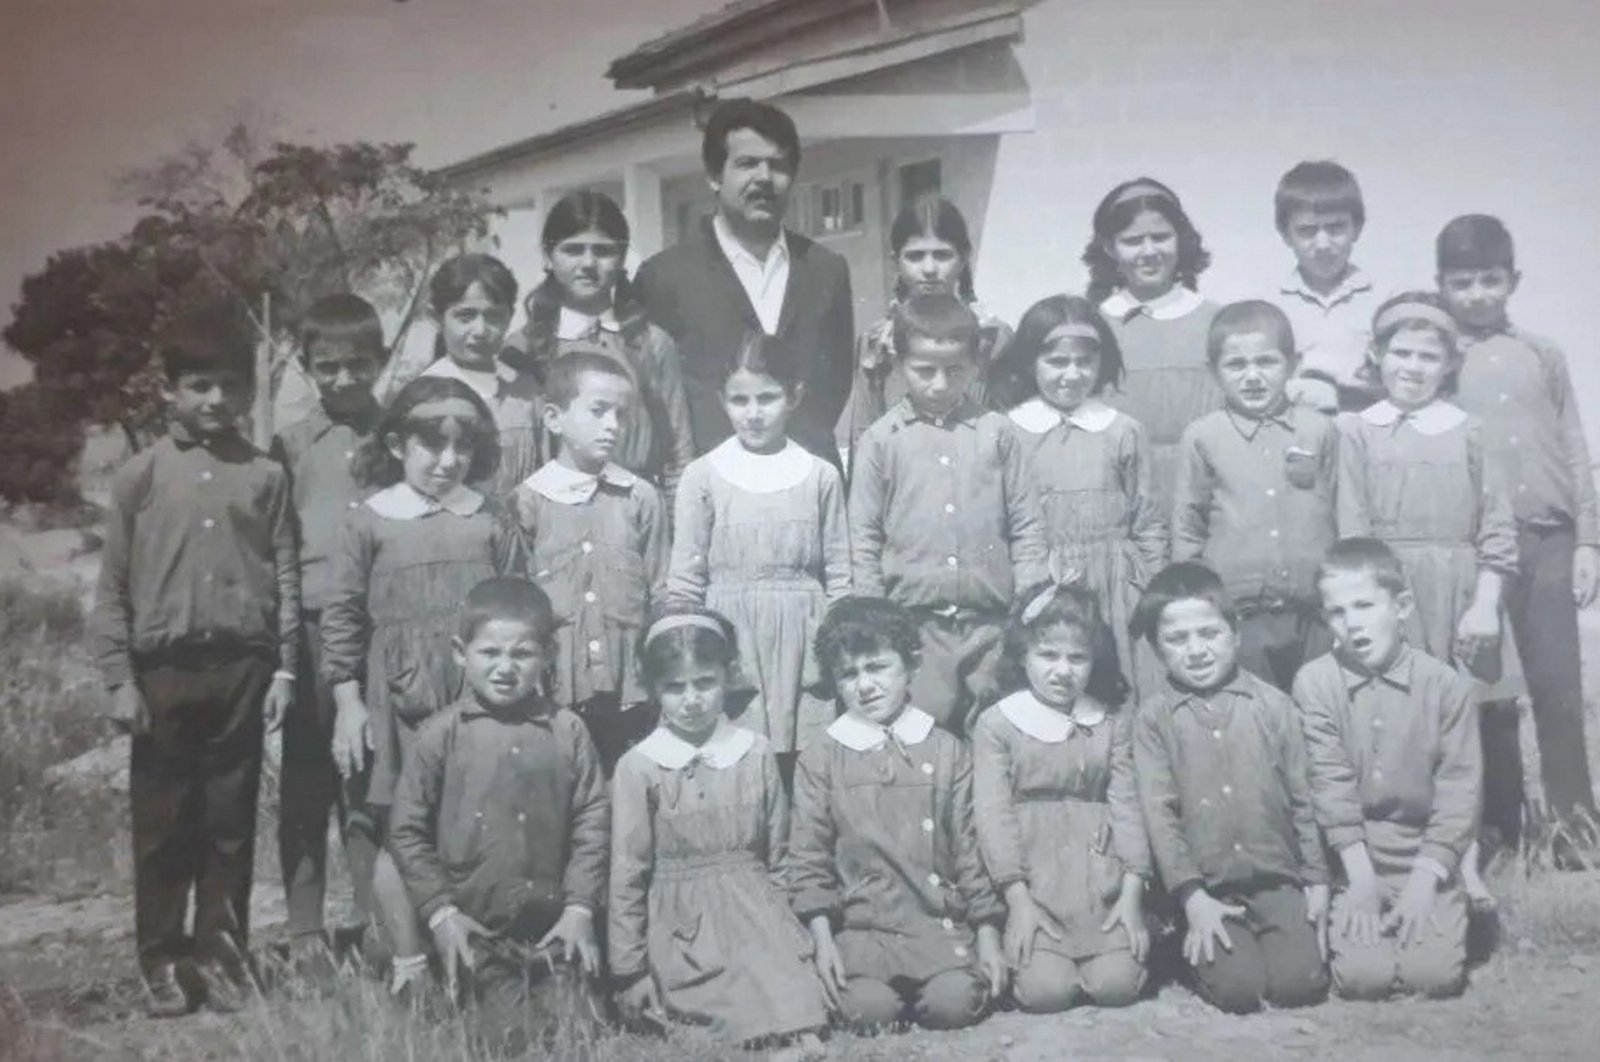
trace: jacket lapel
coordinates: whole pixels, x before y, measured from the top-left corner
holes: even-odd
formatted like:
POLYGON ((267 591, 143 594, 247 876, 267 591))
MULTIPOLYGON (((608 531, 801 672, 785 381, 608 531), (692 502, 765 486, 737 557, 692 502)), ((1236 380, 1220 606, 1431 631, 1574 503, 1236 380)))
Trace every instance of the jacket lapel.
POLYGON ((778 334, 783 337, 789 334, 802 308, 801 304, 805 293, 812 290, 808 271, 811 264, 811 242, 793 231, 785 230, 789 256, 789 270, 786 282, 783 304, 780 311, 778 334))
MULTIPOLYGON (((729 300, 725 305, 736 305, 742 308, 742 316, 748 328, 760 328, 759 318, 744 288, 723 251, 714 231, 712 219, 708 217, 702 220, 701 238, 703 254, 708 266, 707 275, 720 290, 716 294, 719 300, 729 300)), ((791 263, 791 284, 793 277, 793 264, 791 263)), ((787 292, 784 310, 788 308, 787 292)))

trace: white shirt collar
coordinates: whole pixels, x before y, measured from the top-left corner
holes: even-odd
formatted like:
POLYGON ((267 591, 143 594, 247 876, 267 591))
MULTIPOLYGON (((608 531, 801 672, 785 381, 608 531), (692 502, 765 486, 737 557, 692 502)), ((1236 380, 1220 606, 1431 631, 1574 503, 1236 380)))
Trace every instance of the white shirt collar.
POLYGON ((1468 414, 1457 406, 1438 399, 1421 409, 1406 413, 1386 398, 1362 411, 1359 415, 1369 423, 1379 427, 1396 427, 1401 420, 1405 420, 1421 434, 1431 436, 1441 434, 1457 427, 1467 420, 1468 414))
POLYGON ((875 750, 886 743, 891 732, 902 745, 909 747, 922 743, 930 734, 935 722, 932 716, 913 706, 907 706, 895 720, 886 727, 877 725, 848 714, 839 716, 827 729, 827 734, 837 742, 855 751, 864 752, 875 750))
MULTIPOLYGON (((1095 725, 1081 723, 1070 715, 1045 705, 1029 689, 1022 689, 1006 697, 995 706, 1017 729, 1028 736, 1049 744, 1057 744, 1065 741, 1077 729, 1095 725)), ((1086 706, 1100 707, 1090 702, 1086 706)), ((1106 711, 1101 707, 1102 719, 1106 711)))
POLYGON ((615 333, 620 332, 620 324, 617 320, 613 308, 608 307, 598 315, 588 315, 562 305, 560 309, 555 331, 557 339, 570 341, 588 338, 597 331, 615 333))
POLYGON ((682 770, 694 763, 705 763, 719 771, 736 765, 755 744, 755 734, 722 718, 707 742, 697 746, 683 739, 665 726, 659 727, 635 747, 639 753, 666 770, 682 770))
POLYGON ((744 447, 736 437, 730 437, 707 454, 705 459, 721 476, 740 489, 753 493, 776 493, 800 484, 810 473, 816 457, 791 439, 782 450, 770 455, 753 453, 744 447))
POLYGON ((1288 295, 1295 295, 1326 308, 1347 300, 1358 294, 1372 290, 1374 284, 1358 266, 1350 265, 1345 276, 1333 290, 1325 294, 1317 292, 1307 284, 1298 267, 1293 268, 1280 286, 1280 293, 1288 295))
POLYGON ((497 399, 500 383, 515 381, 516 371, 510 366, 498 361, 493 370, 471 370, 463 368, 448 356, 443 356, 431 363, 423 372, 422 376, 453 378, 468 385, 487 402, 492 403, 497 399))
POLYGON ((404 481, 370 495, 365 501, 366 506, 379 515, 392 519, 410 520, 427 516, 444 510, 458 516, 470 516, 478 512, 486 502, 482 495, 463 484, 458 484, 442 498, 433 499, 423 495, 404 481))
POLYGON ((1097 398, 1087 399, 1069 413, 1065 414, 1038 396, 1015 406, 1009 413, 1010 419, 1021 428, 1036 434, 1044 434, 1066 421, 1081 430, 1092 433, 1099 433, 1109 428, 1116 418, 1118 412, 1097 398))
POLYGON ((1204 300, 1198 293, 1180 284, 1175 285, 1165 293, 1147 302, 1142 302, 1136 299, 1124 289, 1119 289, 1101 303, 1099 308, 1102 315, 1121 321, 1140 311, 1155 320, 1166 321, 1182 318, 1200 307, 1204 300))
POLYGON ((523 482, 525 487, 559 504, 576 505, 587 503, 594 495, 603 481, 621 489, 632 489, 638 478, 631 472, 613 463, 608 463, 599 473, 586 473, 553 459, 540 467, 523 482))
POLYGON ((748 298, 764 331, 771 336, 777 333, 785 298, 790 266, 790 257, 786 232, 781 227, 777 238, 764 259, 759 259, 743 247, 734 237, 722 215, 718 214, 712 220, 714 237, 748 298))

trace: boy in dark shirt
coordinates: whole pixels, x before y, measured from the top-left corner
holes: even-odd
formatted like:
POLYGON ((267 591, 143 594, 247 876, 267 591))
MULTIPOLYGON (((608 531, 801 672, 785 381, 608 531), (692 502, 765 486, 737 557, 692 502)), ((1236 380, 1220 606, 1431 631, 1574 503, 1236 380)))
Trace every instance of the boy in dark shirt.
POLYGON ((522 1050, 531 1036, 547 1035, 564 1022, 586 1025, 599 1013, 587 987, 600 970, 593 919, 606 892, 611 805, 599 758, 584 724, 572 711, 556 707, 545 688, 557 621, 546 593, 522 578, 500 577, 481 582, 469 593, 452 651, 468 688, 461 700, 425 721, 403 766, 392 804, 389 846, 418 915, 428 925, 452 995, 463 977, 468 1000, 478 1007, 478 1034, 490 1047, 522 1050))
POLYGON ((319 677, 321 651, 320 612, 329 593, 330 567, 346 514, 366 496, 349 467, 355 451, 375 430, 379 409, 371 387, 389 359, 381 323, 373 306, 354 294, 336 294, 312 304, 301 328, 300 362, 316 388, 319 402, 305 418, 282 429, 274 440, 273 455, 289 473, 292 503, 298 518, 301 603, 300 671, 295 698, 284 720, 279 839, 280 864, 284 877, 292 958, 314 970, 327 970, 323 924, 329 811, 337 804, 358 914, 364 919, 372 913, 371 882, 379 834, 364 806, 365 772, 358 772, 342 790, 331 753, 334 704, 329 686, 319 677))
POLYGON ((256 809, 264 731, 276 727, 293 697, 299 634, 299 573, 287 476, 242 436, 237 425, 250 397, 253 328, 234 305, 216 300, 182 312, 157 339, 171 415, 168 435, 128 461, 113 482, 103 563, 92 624, 95 650, 112 695, 113 719, 133 733, 130 791, 135 859, 136 942, 152 1016, 186 1013, 191 1003, 175 974, 187 949, 184 934, 189 892, 196 894, 193 951, 207 1000, 214 1010, 238 1009, 251 985, 246 949, 256 809))
POLYGON ((1182 906, 1187 929, 1183 950, 1200 994, 1222 1010, 1239 1013, 1257 1010, 1264 1002, 1283 1008, 1319 1002, 1329 987, 1320 944, 1328 906, 1328 874, 1309 793, 1306 755, 1298 712, 1288 696, 1238 666, 1237 619, 1219 576, 1199 563, 1179 561, 1153 577, 1133 617, 1134 632, 1150 641, 1168 669, 1168 685, 1142 701, 1134 722, 1136 779, 1154 857, 1165 887, 1182 906))

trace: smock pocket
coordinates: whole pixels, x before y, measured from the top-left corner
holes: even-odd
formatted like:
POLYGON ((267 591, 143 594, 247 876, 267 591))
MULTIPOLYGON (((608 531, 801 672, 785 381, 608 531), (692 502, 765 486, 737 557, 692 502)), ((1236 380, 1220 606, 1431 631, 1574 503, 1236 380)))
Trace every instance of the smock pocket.
POLYGON ((699 913, 671 918, 662 928, 656 945, 656 973, 664 989, 669 992, 682 990, 708 981, 720 975, 725 969, 718 950, 704 929, 704 916, 699 913))
POLYGON ((1302 490, 1311 490, 1316 486, 1319 463, 1318 454, 1297 446, 1290 446, 1285 453, 1284 465, 1285 477, 1292 486, 1302 490))

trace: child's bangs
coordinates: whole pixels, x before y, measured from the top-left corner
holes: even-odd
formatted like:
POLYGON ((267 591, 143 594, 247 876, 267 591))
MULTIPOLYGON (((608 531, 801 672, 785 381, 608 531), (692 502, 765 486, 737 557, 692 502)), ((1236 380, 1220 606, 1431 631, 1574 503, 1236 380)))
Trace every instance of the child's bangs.
POLYGON ((430 450, 441 450, 448 442, 453 441, 463 448, 480 449, 493 432, 470 407, 438 413, 432 410, 411 413, 404 422, 405 437, 414 437, 430 450))

